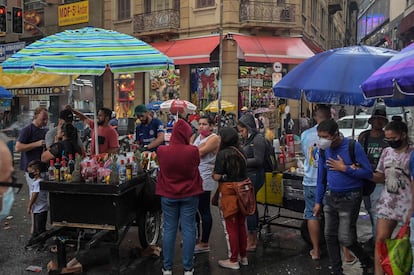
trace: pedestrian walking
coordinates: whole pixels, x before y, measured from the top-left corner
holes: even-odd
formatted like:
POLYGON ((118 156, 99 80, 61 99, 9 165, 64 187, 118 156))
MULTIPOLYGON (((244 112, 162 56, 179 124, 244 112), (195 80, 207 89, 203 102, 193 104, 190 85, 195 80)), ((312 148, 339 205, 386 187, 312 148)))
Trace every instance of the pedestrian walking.
POLYGON ((210 207, 211 192, 216 188, 216 181, 212 178, 214 165, 220 144, 220 139, 216 134, 212 132, 214 125, 214 121, 206 116, 202 116, 198 121, 199 130, 198 131, 199 134, 193 144, 198 147, 200 158, 199 172, 203 180, 203 192, 199 197, 199 202, 198 209, 200 217, 197 216, 197 220, 199 236, 198 237, 199 241, 195 247, 195 253, 210 252, 209 239, 213 222, 210 207), (200 228, 202 233, 200 235, 200 228), (201 229, 200 227, 200 221, 201 222, 201 229))
POLYGON ((364 179, 372 179, 372 171, 368 159, 363 150, 362 146, 357 142, 354 143, 355 163, 353 163, 350 153, 350 140, 340 135, 337 123, 333 120, 325 120, 318 125, 317 129, 319 140, 319 148, 324 151, 320 154, 318 162, 318 170, 316 196, 316 201, 314 209, 314 215, 318 216, 322 210, 322 206, 323 199, 325 200, 323 210, 325 221, 325 227, 324 231, 330 262, 332 269, 332 274, 343 274, 340 246, 348 248, 359 260, 365 274, 373 274, 373 263, 370 257, 366 254, 357 240, 356 223, 358 218, 362 196, 362 188, 364 183, 364 179))
POLYGON ((408 130, 407 125, 403 122, 401 117, 397 116, 385 126, 385 141, 388 143, 389 147, 383 149, 374 177, 376 183, 386 182, 384 188, 377 203, 377 212, 375 262, 375 274, 380 275, 385 274, 379 261, 378 246, 380 243, 391 237, 394 230, 398 223, 409 221, 412 213, 412 204, 413 200, 412 189, 412 185, 409 164, 410 156, 414 148, 410 146, 408 136, 408 130))
MULTIPOLYGON (((45 137, 48 130, 46 127, 48 122, 48 113, 46 109, 47 108, 39 107, 34 110, 34 117, 32 122, 27 126, 22 129, 16 142, 15 149, 17 153, 21 152, 20 165, 20 169, 25 172, 26 182, 28 186, 29 194, 30 194, 32 190, 33 180, 29 176, 27 169, 29 163, 33 160, 40 160, 42 152, 46 149, 45 137)), ((44 165, 41 170, 42 173, 46 172, 46 166, 44 165)), ((33 233, 33 215, 31 216, 32 224, 31 233, 33 233)))
POLYGON ((14 201, 14 197, 13 188, 8 186, 10 184, 15 183, 15 178, 13 175, 14 171, 12 155, 7 145, 7 138, 4 134, 0 133, 0 156, 1 154, 0 163, 0 222, 4 220, 9 215, 14 201))
MULTIPOLYGON (((265 179, 264 165, 265 149, 265 137, 257 131, 254 116, 251 114, 244 114, 239 120, 237 124, 237 128, 242 138, 242 144, 241 148, 247 160, 247 174, 253 184, 256 195, 258 191, 263 186, 265 179)), ((257 241, 258 219, 258 212, 256 208, 255 214, 247 217, 248 238, 247 251, 256 252, 257 241)))
POLYGON ((181 225, 181 233, 183 242, 182 257, 182 262, 185 275, 192 275, 194 271, 193 259, 196 240, 196 221, 195 217, 199 203, 199 195, 203 193, 202 184, 202 179, 199 172, 200 159, 199 152, 196 146, 190 145, 189 141, 193 133, 190 125, 181 118, 174 124, 171 139, 169 145, 163 145, 158 148, 157 153, 160 170, 157 177, 156 194, 161 196, 161 203, 163 214, 163 274, 168 275, 172 274, 174 259, 175 243, 179 221, 181 225))
POLYGON ((247 248, 246 215, 245 217, 238 208, 237 200, 237 196, 232 186, 234 182, 240 182, 248 177, 245 157, 239 149, 239 138, 237 133, 234 128, 226 127, 221 129, 219 134, 221 138, 220 149, 217 155, 214 170, 213 178, 219 182, 219 193, 217 193, 220 198, 218 203, 224 219, 225 227, 226 240, 228 240, 228 248, 230 257, 225 260, 219 260, 218 264, 222 267, 232 269, 239 269, 240 265, 248 265, 247 248))

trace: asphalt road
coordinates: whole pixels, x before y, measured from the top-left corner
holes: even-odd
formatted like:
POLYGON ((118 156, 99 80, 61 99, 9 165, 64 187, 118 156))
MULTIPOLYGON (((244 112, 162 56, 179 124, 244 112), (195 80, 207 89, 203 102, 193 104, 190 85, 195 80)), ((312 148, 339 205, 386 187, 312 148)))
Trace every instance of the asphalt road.
MULTIPOLYGON (((268 227, 267 233, 264 229, 256 252, 248 254, 249 264, 238 271, 223 269, 218 266, 217 260, 227 258, 227 249, 223 231, 217 209, 213 206, 213 230, 210 243, 211 251, 207 253, 195 255, 195 274, 293 274, 329 274, 327 253, 325 248, 320 262, 312 261, 309 255, 309 246, 302 240, 299 230, 285 228, 273 225, 268 227)), ((47 249, 43 251, 32 250, 28 251, 23 248, 30 236, 30 219, 26 212, 26 207, 28 200, 27 186, 25 185, 22 191, 17 195, 10 219, 2 222, 0 229, 0 274, 29 274, 34 272, 24 271, 29 265, 39 266, 43 269, 40 274, 47 274, 46 267, 48 262, 56 259, 56 254, 52 253, 47 249)), ((127 266, 123 274, 161 274, 162 258, 154 256, 139 256, 142 252, 139 248, 139 244, 136 228, 132 228, 126 236, 121 246, 121 255, 122 263, 127 266)), ((366 241, 370 236, 370 229, 368 217, 362 213, 358 222, 359 241, 366 241)), ((106 264, 94 266, 87 268, 85 274, 110 274, 110 265, 106 264)), ((174 274, 182 274, 183 272, 180 261, 181 254, 180 241, 177 237, 174 274)), ((345 265, 345 274, 362 274, 358 262, 351 266, 345 265)), ((275 221, 285 224, 299 225, 298 221, 288 218, 280 218, 275 221)), ((301 217, 301 213, 281 210, 287 216, 301 217)), ((270 215, 275 215, 278 209, 270 206, 270 215)), ((19 180, 25 182, 20 171, 18 175, 19 180)), ((73 250, 68 252, 68 258, 74 253, 73 250)), ((259 205, 259 211, 263 214, 263 207, 259 205)))

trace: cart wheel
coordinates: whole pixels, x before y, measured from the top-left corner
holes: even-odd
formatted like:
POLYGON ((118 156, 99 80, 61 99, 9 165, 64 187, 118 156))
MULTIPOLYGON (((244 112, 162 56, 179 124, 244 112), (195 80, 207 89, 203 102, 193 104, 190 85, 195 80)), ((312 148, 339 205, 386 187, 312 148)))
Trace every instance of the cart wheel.
POLYGON ((142 248, 146 248, 151 245, 155 245, 160 243, 162 234, 162 230, 161 211, 155 211, 153 212, 147 211, 142 215, 140 216, 138 224, 139 238, 142 248))
MULTIPOLYGON (((303 220, 303 221, 300 228, 301 235, 303 239, 307 244, 312 246, 312 244, 309 233, 307 224, 307 220, 303 220)), ((321 245, 325 243, 324 232, 324 219, 321 219, 320 226, 320 243, 321 245)))

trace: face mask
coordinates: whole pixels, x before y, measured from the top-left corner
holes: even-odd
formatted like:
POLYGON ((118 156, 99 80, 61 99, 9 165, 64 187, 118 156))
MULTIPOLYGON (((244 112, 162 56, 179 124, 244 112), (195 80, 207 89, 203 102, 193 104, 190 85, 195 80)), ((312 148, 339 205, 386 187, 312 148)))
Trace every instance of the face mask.
POLYGON ((31 179, 34 179, 35 177, 35 173, 33 172, 29 172, 28 175, 31 179))
POLYGON ((401 147, 403 143, 404 142, 400 139, 398 140, 393 140, 387 141, 387 142, 391 148, 395 149, 401 147))
POLYGON ((318 144, 320 149, 325 150, 331 146, 332 142, 333 141, 325 138, 320 138, 318 144))
POLYGON ((210 130, 199 130, 199 132, 202 136, 206 137, 210 134, 210 130))

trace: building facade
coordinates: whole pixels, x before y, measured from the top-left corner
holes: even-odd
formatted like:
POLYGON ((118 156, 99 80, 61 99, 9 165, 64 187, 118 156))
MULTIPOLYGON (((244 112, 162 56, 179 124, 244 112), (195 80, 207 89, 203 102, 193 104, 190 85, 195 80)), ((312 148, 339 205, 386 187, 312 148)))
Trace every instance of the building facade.
MULTIPOLYGON (((318 52, 331 48, 353 45, 357 42, 356 27, 358 12, 358 1, 340 0, 267 0, 256 1, 240 0, 91 0, 87 1, 61 0, 44 0, 14 1, 8 0, 7 5, 24 6, 25 22, 25 32, 21 35, 6 33, 0 40, 4 43, 13 43, 19 41, 30 43, 44 36, 65 30, 91 26, 111 29, 134 36, 152 45, 172 58, 175 63, 175 69, 131 75, 114 75, 107 73, 94 80, 100 88, 95 108, 102 105, 114 108, 121 117, 133 115, 131 111, 135 105, 152 101, 179 98, 192 101, 201 109, 216 98, 221 91, 223 99, 234 103, 239 109, 243 106, 248 106, 253 110, 275 106, 277 100, 273 95, 272 86, 298 64, 318 52), (64 9, 65 5, 84 5, 87 3, 87 20, 75 18, 64 9)), ((82 99, 84 95, 90 94, 91 87, 83 85, 84 81, 77 81, 79 108, 91 101, 82 99)), ((51 105, 61 106, 66 99, 60 96, 57 100, 50 98, 51 105)), ((21 105, 27 105, 35 98, 19 96, 21 105)), ((292 102, 290 106, 303 106, 296 102, 292 102)), ((291 108, 293 112, 301 112, 296 108, 291 108)))

